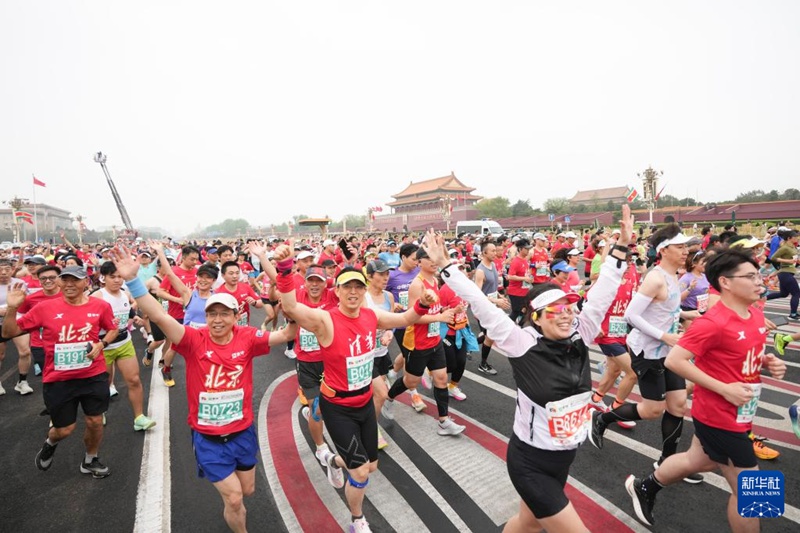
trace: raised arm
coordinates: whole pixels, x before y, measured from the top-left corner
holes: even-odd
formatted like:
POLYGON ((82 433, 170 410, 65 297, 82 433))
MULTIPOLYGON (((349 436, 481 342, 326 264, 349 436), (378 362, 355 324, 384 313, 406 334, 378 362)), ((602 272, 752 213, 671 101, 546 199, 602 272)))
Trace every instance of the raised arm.
POLYGON ((152 321, 156 323, 170 341, 177 344, 182 340, 185 332, 184 326, 168 315, 163 308, 149 293, 142 282, 137 277, 139 266, 138 259, 134 257, 128 248, 121 244, 111 250, 110 255, 118 271, 125 281, 131 294, 136 300, 140 308, 152 321))
MULTIPOLYGON (((169 279, 172 286, 180 295, 180 301, 175 302, 183 305, 187 305, 191 299, 192 294, 192 290, 184 284, 180 278, 176 275, 172 269, 168 266, 165 270, 165 276, 169 279)), ((156 251, 158 258, 162 265, 168 265, 168 260, 164 251, 163 243, 155 240, 150 240, 147 245, 152 249, 156 251)), ((174 296, 170 295, 164 290, 164 294, 159 294, 160 297, 174 301, 174 296)))

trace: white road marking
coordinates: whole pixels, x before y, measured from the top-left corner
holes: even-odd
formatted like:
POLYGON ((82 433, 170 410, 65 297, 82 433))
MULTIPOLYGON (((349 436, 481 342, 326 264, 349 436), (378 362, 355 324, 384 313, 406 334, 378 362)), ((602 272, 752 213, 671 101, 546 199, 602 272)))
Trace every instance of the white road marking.
POLYGON ((137 533, 161 532, 166 533, 171 532, 171 481, 170 448, 169 400, 168 389, 163 383, 157 364, 161 357, 161 347, 154 354, 151 374, 147 416, 155 420, 157 425, 145 433, 137 497, 135 521, 133 531, 137 533))

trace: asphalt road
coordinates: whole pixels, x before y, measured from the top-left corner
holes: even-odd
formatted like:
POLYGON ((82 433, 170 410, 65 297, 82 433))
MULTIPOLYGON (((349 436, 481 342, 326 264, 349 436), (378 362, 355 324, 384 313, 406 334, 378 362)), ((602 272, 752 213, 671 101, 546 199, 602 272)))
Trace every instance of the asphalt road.
MULTIPOLYGON (((169 413, 147 437, 151 442, 146 454, 145 435, 132 430, 132 414, 121 375, 115 381, 121 395, 112 400, 100 455, 113 474, 102 481, 78 473, 83 451, 81 421, 75 433, 59 445, 52 468, 45 473, 36 469, 33 459, 47 433, 48 417, 38 415, 43 408, 40 378, 29 377, 35 393, 24 397, 15 393, 17 353, 10 342, 0 373, 7 395, 0 397, 0 443, 5 459, 0 466, 0 530, 21 532, 76 531, 227 531, 222 516, 222 503, 211 483, 197 477, 189 432, 182 360, 176 357, 176 386, 167 390, 156 370, 139 366, 152 417, 159 400, 168 404, 169 413)), ((434 436, 433 405, 422 416, 400 404, 394 423, 381 418, 381 426, 391 445, 381 453, 379 473, 368 487, 365 512, 375 531, 497 531, 513 513, 518 501, 509 484, 504 465, 504 441, 511 435, 514 406, 514 386, 508 362, 494 352, 490 361, 500 373, 492 378, 477 372, 478 356, 469 362, 462 388, 469 398, 463 402, 450 401, 455 414, 471 424, 466 433, 456 439, 434 436)), ((284 356, 282 347, 254 362, 254 402, 265 461, 258 465, 255 494, 246 500, 249 531, 334 530, 349 518, 341 493, 327 485, 322 469, 313 460, 307 428, 299 416, 291 381, 295 363, 284 356)), ((583 445, 571 470, 571 485, 589 507, 578 507, 587 525, 594 531, 645 531, 637 521, 622 482, 629 473, 647 474, 660 448, 660 423, 643 421, 634 430, 610 429, 603 451, 583 445), (599 516, 616 515, 617 522, 601 522, 599 516)), ((756 432, 770 437, 768 444, 782 452, 777 461, 760 461, 760 468, 781 470, 786 478, 787 517, 761 520, 763 531, 800 531, 800 444, 791 431, 787 411, 800 395, 800 351, 790 348, 785 359, 790 365, 784 382, 765 387, 756 422, 756 432)), ((726 486, 720 475, 708 475, 704 484, 671 486, 659 494, 654 531, 725 531, 726 486)), ((767 313, 787 314, 787 301, 771 301, 767 313)), ((679 451, 687 448, 693 430, 687 422, 679 451)), ((145 343, 137 332, 133 336, 139 354, 145 343)), ((791 325, 781 329, 796 332, 799 326, 791 325)), ((603 357, 593 350, 594 363, 603 357)), ((258 310, 252 320, 262 318, 258 310)), ((421 390, 430 400, 431 392, 421 390)))

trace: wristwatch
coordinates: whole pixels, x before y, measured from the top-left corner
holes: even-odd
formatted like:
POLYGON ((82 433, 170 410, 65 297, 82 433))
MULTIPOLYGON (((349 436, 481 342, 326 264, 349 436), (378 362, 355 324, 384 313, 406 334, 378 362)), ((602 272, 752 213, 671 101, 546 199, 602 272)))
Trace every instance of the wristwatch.
POLYGON ((106 340, 101 340, 101 342, 103 346, 103 348, 107 348, 109 346, 109 342, 105 341, 106 340))

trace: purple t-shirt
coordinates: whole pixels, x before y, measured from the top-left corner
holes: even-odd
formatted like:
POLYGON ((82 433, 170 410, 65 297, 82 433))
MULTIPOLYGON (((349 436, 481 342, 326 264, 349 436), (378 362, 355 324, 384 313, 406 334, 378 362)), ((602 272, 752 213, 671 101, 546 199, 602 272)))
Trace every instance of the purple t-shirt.
POLYGON ((681 302, 681 307, 695 310, 699 310, 704 312, 707 308, 707 303, 708 293, 710 285, 704 273, 697 277, 688 272, 679 279, 679 284, 682 291, 689 287, 693 280, 697 281, 695 287, 690 292, 686 299, 681 302), (703 301, 698 303, 698 296, 703 301))
POLYGON ((402 305, 405 310, 408 306, 408 292, 410 285, 419 273, 419 266, 412 271, 407 273, 400 270, 391 270, 386 289, 393 294, 396 302, 402 305))

